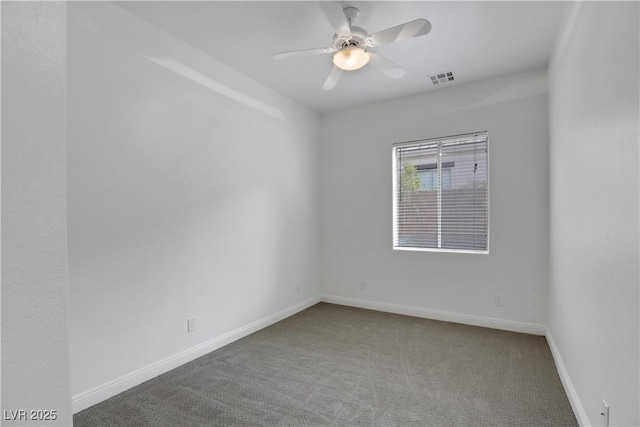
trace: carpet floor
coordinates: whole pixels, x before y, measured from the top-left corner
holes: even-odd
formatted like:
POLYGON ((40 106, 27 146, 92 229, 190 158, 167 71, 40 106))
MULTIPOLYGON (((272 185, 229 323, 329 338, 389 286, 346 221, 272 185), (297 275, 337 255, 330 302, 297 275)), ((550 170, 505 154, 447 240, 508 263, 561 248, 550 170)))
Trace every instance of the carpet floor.
POLYGON ((548 344, 543 337, 320 303, 293 316, 78 413, 74 417, 75 427, 124 426, 415 426, 578 426, 557 373, 548 344))

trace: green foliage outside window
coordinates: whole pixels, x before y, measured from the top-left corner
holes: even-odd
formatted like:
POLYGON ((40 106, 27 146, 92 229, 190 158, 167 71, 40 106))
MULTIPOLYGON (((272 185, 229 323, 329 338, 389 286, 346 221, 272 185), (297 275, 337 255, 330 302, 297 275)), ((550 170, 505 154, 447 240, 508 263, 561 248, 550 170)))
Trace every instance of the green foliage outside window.
POLYGON ((406 160, 402 161, 401 182, 401 189, 403 192, 410 191, 418 191, 420 188, 420 178, 416 166, 406 160))

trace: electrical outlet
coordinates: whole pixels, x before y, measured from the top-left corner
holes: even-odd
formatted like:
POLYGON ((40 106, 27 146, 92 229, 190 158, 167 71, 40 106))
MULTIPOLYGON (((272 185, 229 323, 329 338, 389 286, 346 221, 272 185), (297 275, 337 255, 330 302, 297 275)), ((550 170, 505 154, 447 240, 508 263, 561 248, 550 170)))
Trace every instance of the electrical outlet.
POLYGON ((494 300, 494 302, 495 306, 500 307, 502 307, 504 303, 504 301, 503 296, 499 295, 495 295, 494 300))
POLYGON ((188 332, 194 332, 196 329, 196 317, 187 319, 187 322, 188 332))
POLYGON ((603 398, 602 403, 601 415, 603 420, 603 424, 605 427, 609 427, 609 407, 606 401, 603 398))
POLYGON ((299 294, 300 292, 300 288, 301 290, 300 286, 296 286, 296 293, 299 294))
POLYGON ((360 289, 361 291, 365 291, 366 289, 366 282, 362 281, 360 283, 360 289))

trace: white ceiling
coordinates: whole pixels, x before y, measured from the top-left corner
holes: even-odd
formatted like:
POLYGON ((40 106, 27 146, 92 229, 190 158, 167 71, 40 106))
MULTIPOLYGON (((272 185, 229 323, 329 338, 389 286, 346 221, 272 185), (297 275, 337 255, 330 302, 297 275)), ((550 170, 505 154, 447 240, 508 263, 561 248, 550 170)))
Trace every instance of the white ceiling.
POLYGON ((432 31, 424 36, 374 48, 375 52, 406 68, 407 74, 399 80, 392 80, 369 67, 344 73, 335 90, 326 92, 321 90, 322 84, 333 67, 330 54, 274 61, 271 57, 273 53, 291 50, 331 46, 334 31, 316 1, 269 1, 247 2, 242 1, 156 2, 118 2, 122 7, 178 38, 278 92, 291 98, 319 113, 337 110, 352 106, 435 89, 428 75, 454 70, 457 84, 547 65, 567 2, 515 1, 510 2, 458 1, 390 1, 378 2, 342 1, 343 6, 356 6, 361 12, 355 24, 372 33, 418 18, 425 18, 432 22, 432 31))

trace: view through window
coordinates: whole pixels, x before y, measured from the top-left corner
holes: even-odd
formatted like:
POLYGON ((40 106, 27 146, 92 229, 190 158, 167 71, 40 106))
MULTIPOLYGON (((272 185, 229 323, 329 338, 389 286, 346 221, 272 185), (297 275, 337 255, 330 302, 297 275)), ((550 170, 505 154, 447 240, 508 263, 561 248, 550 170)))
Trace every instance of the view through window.
POLYGON ((393 145, 393 248, 400 249, 455 251, 488 253, 489 245, 489 182, 488 159, 488 132, 477 133, 402 143, 393 145))

